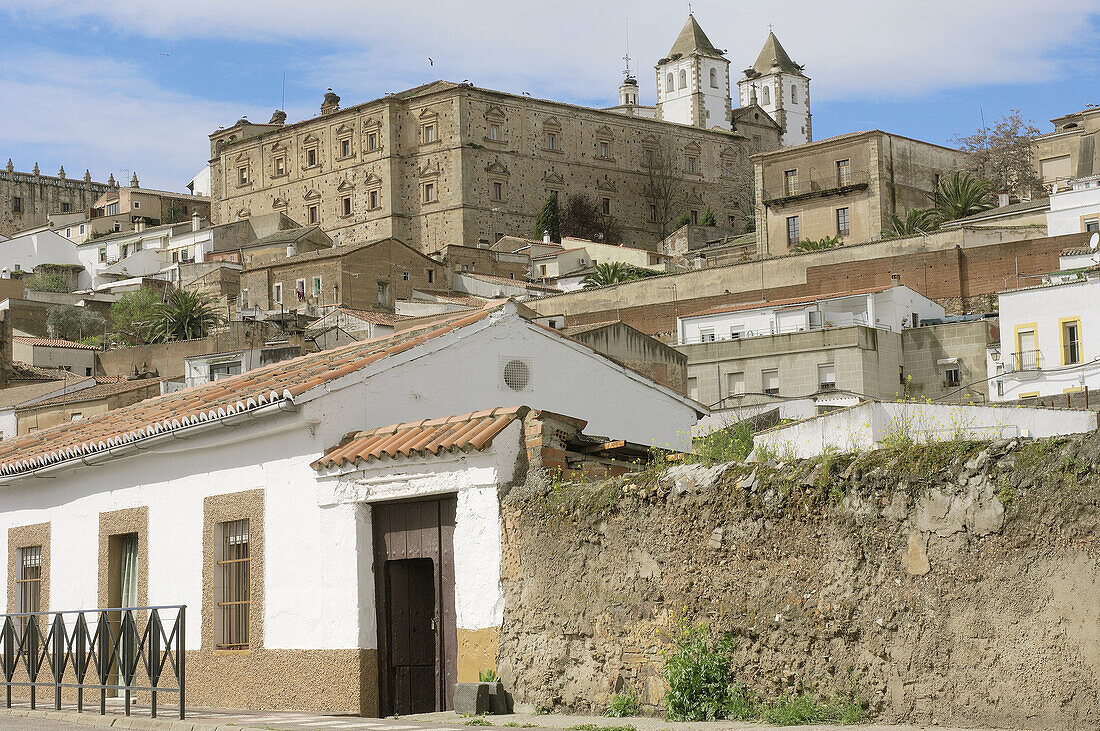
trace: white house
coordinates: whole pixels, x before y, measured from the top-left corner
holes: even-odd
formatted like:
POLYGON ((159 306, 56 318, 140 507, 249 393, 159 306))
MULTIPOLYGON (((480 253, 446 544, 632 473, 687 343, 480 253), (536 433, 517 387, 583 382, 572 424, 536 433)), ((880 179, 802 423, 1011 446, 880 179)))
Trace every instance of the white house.
POLYGON ((426 644, 415 663, 429 666, 428 691, 404 707, 391 682, 382 680, 381 709, 405 712, 447 708, 449 679, 472 680, 494 657, 499 620, 499 531, 490 490, 522 483, 527 465, 573 469, 573 456, 615 448, 609 440, 683 448, 701 406, 567 338, 523 319, 509 303, 441 323, 313 354, 144 401, 58 427, 0 443, 0 529, 6 531, 10 556, 3 564, 7 605, 40 610, 135 605, 187 605, 188 697, 192 705, 255 708, 294 708, 378 714, 380 677, 402 662, 384 651, 387 633, 410 631, 410 618, 394 626, 380 610, 391 605, 385 586, 411 587, 426 644), (573 415, 535 423, 527 416, 548 411, 573 415), (577 435, 583 430, 606 438, 583 441, 577 435))
MULTIPOLYGON (((44 228, 33 232, 15 236, 0 243, 0 272, 5 272, 7 277, 16 272, 30 272, 42 264, 51 264, 83 266, 77 252, 76 245, 54 232, 44 228)), ((86 284, 87 276, 81 273, 77 283, 82 286, 86 284)))
POLYGON ((1050 209, 1047 215, 1047 233, 1051 236, 1084 232, 1100 232, 1100 174, 1074 179, 1055 186, 1050 196, 1050 209))
POLYGON ((1100 263, 1100 252, 1095 249, 1064 252, 1060 261, 1064 269, 1045 276, 1042 284, 998 293, 1001 343, 989 352, 990 397, 994 400, 1009 400, 1067 394, 1100 387, 1100 263))
POLYGON ((203 262, 214 246, 213 228, 195 214, 189 222, 170 224, 148 228, 139 223, 134 231, 122 232, 103 238, 85 241, 78 246, 80 262, 90 274, 92 288, 121 279, 137 277, 167 277, 162 272, 176 262, 203 262))
POLYGON ((798 332, 853 325, 862 325, 899 333, 905 328, 919 326, 920 321, 945 317, 943 307, 906 286, 898 285, 808 297, 718 306, 677 318, 678 345, 798 332))
POLYGON ((514 297, 524 299, 560 293, 559 289, 522 280, 472 272, 455 272, 453 276, 453 286, 456 291, 484 298, 495 298, 514 297))

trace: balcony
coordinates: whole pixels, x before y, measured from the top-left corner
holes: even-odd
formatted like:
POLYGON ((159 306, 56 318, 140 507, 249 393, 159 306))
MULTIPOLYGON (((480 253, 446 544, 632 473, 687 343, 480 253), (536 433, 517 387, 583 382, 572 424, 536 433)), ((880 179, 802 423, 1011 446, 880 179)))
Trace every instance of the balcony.
POLYGON ((850 193, 863 190, 869 187, 869 174, 865 171, 855 171, 843 182, 835 178, 825 181, 814 179, 812 175, 808 180, 800 181, 796 190, 789 192, 784 184, 771 188, 765 188, 762 192, 762 198, 765 206, 781 206, 800 201, 817 198, 846 195, 850 193))
POLYGON ((1042 355, 1041 351, 1035 350, 1027 350, 1012 353, 1007 365, 1010 371, 1034 371, 1041 370, 1042 366, 1042 355))

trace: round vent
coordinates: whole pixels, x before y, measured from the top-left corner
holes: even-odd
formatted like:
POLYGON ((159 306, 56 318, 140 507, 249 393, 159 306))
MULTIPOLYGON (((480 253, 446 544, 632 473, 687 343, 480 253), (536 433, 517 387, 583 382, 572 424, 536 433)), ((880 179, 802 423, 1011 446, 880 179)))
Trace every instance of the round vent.
POLYGON ((523 391, 528 387, 530 379, 530 370, 528 365, 522 360, 514 359, 509 361, 504 365, 503 372, 503 378, 507 386, 514 391, 523 391))

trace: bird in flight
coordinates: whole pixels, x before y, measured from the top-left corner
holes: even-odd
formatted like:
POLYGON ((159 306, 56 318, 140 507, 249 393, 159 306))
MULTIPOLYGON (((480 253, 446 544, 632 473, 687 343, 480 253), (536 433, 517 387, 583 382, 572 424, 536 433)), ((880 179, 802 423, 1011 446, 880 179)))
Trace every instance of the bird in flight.
POLYGON ((434 62, 432 58, 430 57, 428 57, 429 64, 433 66, 434 66, 434 62))

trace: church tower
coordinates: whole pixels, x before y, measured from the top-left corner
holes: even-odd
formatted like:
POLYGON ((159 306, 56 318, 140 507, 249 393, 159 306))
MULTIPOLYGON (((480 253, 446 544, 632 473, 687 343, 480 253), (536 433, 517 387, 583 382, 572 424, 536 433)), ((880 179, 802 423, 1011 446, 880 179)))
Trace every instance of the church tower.
POLYGON ((782 128, 781 146, 789 146, 812 141, 809 83, 810 79, 803 72, 803 67, 793 62, 774 34, 770 31, 766 41, 754 65, 744 71, 744 75, 738 83, 740 107, 748 106, 755 102, 767 112, 782 128))
POLYGON ((655 65, 657 94, 656 119, 709 129, 714 128, 731 130, 731 108, 729 62, 721 51, 712 44, 691 13, 667 56, 655 65))

